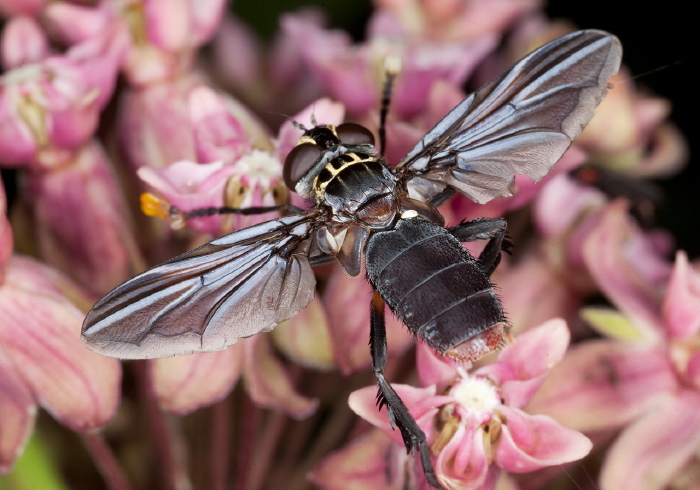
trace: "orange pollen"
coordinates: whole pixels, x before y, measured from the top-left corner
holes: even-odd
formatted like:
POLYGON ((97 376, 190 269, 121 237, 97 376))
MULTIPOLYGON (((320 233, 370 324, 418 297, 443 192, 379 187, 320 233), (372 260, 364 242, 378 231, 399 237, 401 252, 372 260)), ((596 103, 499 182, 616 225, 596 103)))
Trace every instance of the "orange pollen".
POLYGON ((141 209, 145 215, 155 217, 162 219, 166 219, 170 217, 171 213, 171 206, 167 201, 151 193, 147 192, 140 195, 141 209))

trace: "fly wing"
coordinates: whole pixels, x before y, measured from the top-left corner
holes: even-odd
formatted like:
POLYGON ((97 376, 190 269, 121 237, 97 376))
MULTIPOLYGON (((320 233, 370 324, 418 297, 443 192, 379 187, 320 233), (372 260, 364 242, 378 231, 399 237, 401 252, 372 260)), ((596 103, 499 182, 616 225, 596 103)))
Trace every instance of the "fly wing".
POLYGON ((406 183, 410 197, 428 201, 449 186, 464 194, 479 204, 495 198, 512 195, 515 174, 524 174, 537 181, 547 173, 591 119, 595 108, 607 93, 608 79, 618 71, 621 59, 621 45, 616 37, 603 31, 587 30, 572 33, 546 44, 528 55, 507 71, 470 95, 438 123, 394 169, 398 179, 406 183))
POLYGON ((114 289, 98 302, 88 314, 83 324, 82 339, 87 347, 100 354, 121 358, 154 358, 225 349, 239 339, 270 330, 281 322, 294 316, 313 299, 316 279, 307 259, 308 237, 316 219, 310 215, 285 217, 247 228, 222 237, 146 271, 114 289))

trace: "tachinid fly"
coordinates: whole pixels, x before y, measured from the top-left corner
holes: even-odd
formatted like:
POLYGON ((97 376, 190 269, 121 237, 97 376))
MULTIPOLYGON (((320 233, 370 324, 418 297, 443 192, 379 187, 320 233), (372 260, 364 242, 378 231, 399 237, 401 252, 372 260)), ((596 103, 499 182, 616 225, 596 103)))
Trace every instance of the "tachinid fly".
POLYGON ((315 203, 315 207, 231 233, 146 271, 114 289, 94 306, 85 319, 81 336, 86 346, 101 354, 121 358, 152 358, 220 350, 243 338, 267 331, 298 313, 314 298, 315 278, 311 265, 337 259, 349 275, 359 275, 364 255, 368 278, 375 292, 372 299, 370 333, 373 367, 379 383, 379 399, 401 432, 408 450, 418 449, 429 484, 439 488, 425 436, 383 374, 386 362, 385 301, 410 329, 440 354, 463 360, 475 359, 501 345, 506 330, 504 312, 488 278, 508 245, 503 219, 481 219, 446 228, 436 206, 455 190, 480 203, 512 194, 515 174, 524 174, 536 181, 543 177, 580 133, 607 92, 609 78, 617 72, 621 57, 620 41, 606 32, 592 30, 575 32, 551 42, 526 56, 510 69, 469 96, 440 121, 395 168, 389 168, 375 150, 372 132, 356 124, 308 128, 285 162, 284 179, 288 187, 315 203), (473 258, 461 243, 478 239, 490 240, 478 258, 473 258))

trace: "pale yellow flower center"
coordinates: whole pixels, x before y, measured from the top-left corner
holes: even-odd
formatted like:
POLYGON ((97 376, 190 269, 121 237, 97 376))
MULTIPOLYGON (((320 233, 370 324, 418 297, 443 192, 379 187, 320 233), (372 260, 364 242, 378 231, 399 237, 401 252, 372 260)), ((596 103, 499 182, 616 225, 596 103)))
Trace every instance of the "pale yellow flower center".
POLYGON ((275 178, 279 178, 281 174, 281 163, 277 158, 268 152, 256 149, 239 159, 235 164, 237 169, 240 174, 245 176, 260 185, 261 187, 266 188, 270 186, 270 181, 275 178))

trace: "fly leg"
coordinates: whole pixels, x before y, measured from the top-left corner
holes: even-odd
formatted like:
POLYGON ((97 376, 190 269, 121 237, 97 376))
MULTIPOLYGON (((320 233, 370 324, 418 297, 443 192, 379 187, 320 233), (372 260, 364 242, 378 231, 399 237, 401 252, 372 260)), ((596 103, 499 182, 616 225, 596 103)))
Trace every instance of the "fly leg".
POLYGON ((373 369, 378 381, 379 390, 377 396, 377 404, 379 409, 385 405, 392 428, 398 427, 401 432, 404 443, 409 453, 419 450, 423 470, 429 484, 435 488, 441 489, 435 474, 430 457, 430 452, 425 435, 396 392, 385 378, 383 373, 387 360, 387 345, 385 323, 385 302, 378 292, 374 290, 370 311, 371 324, 370 329, 370 345, 373 369))
POLYGON ((294 215, 302 214, 306 211, 293 205, 282 205, 266 206, 243 208, 221 207, 213 207, 196 209, 188 211, 183 211, 172 205, 165 200, 149 192, 141 194, 140 198, 142 211, 145 215, 157 217, 163 219, 170 218, 173 222, 173 228, 179 228, 184 225, 185 221, 195 218, 227 214, 252 215, 270 212, 277 211, 294 215))
MULTIPOLYGON (((305 212, 304 209, 291 205, 277 205, 275 206, 241 208, 222 207, 218 208, 213 207, 196 209, 191 211, 184 212, 184 218, 189 219, 224 214, 233 214, 248 215, 261 214, 276 211, 285 212, 291 214, 301 214, 305 212)), ((177 208, 172 208, 171 212, 178 212, 177 208)))
POLYGON ((395 56, 388 56, 384 61, 384 72, 385 78, 382 92, 382 96, 380 108, 379 141, 380 145, 380 153, 383 157, 386 151, 386 121, 391 99, 391 94, 394 82, 400 71, 400 60, 395 56))
POLYGON ((469 242, 482 239, 488 239, 489 241, 478 258, 477 261, 488 275, 494 271, 501 259, 501 250, 511 254, 513 245, 506 233, 507 223, 505 219, 501 218, 480 218, 475 220, 464 222, 447 229, 450 233, 462 242, 469 242))

